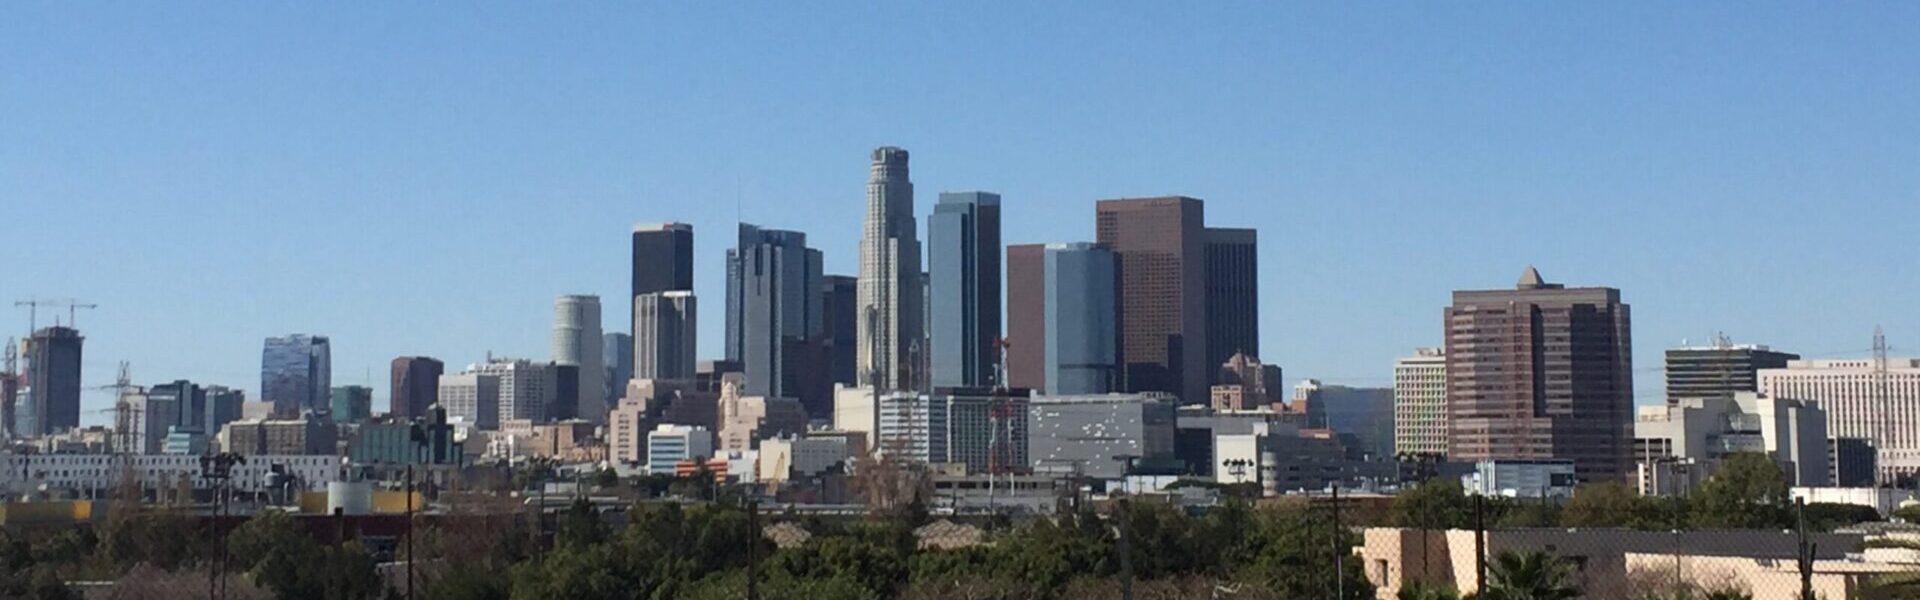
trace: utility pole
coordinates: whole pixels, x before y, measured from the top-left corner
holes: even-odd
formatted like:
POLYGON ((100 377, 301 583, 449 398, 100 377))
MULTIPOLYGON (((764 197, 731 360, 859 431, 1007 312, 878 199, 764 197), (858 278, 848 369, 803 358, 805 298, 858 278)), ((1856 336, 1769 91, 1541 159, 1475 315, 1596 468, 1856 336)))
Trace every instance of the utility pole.
MULTIPOLYGON (((1881 473, 1890 473, 1883 460, 1886 454, 1884 449, 1890 445, 1888 424, 1891 414, 1888 368, 1888 348, 1882 327, 1876 325, 1873 337, 1873 352, 1872 377, 1876 431, 1875 432, 1876 471, 1875 478, 1876 496, 1881 483, 1881 473)), ((1874 503, 1879 504, 1877 496, 1874 503)))
POLYGON ((1334 482, 1331 487, 1331 505, 1333 532, 1332 540, 1335 599, 1344 600, 1343 562, 1344 554, 1352 550, 1343 543, 1344 533, 1341 524, 1339 488, 1339 482, 1334 482))

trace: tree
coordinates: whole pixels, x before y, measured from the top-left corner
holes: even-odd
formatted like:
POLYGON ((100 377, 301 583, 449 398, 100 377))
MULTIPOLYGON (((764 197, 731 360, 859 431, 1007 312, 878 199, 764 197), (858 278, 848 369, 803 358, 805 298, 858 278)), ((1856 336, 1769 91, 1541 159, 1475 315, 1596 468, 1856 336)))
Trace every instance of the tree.
POLYGON ((1713 476, 1703 483, 1692 499, 1692 517, 1694 525, 1705 528, 1753 529, 1777 529, 1793 525, 1790 507, 1791 501, 1788 485, 1779 467, 1765 453, 1731 453, 1723 458, 1713 476))
POLYGON ((557 544, 565 546, 587 547, 603 543, 608 536, 607 527, 601 520, 599 513, 591 501, 583 498, 576 500, 561 517, 557 534, 557 544))
POLYGON ((281 511, 269 510, 260 513, 233 531, 228 540, 230 553, 253 578, 254 582, 282 598, 322 598, 346 600, 373 598, 379 595, 381 586, 372 557, 358 541, 323 548, 290 516, 281 511))
POLYGON ((1451 588, 1416 580, 1405 582, 1396 594, 1396 600, 1459 600, 1460 596, 1457 591, 1451 588))
POLYGON ((51 565, 34 563, 31 548, 25 541, 9 533, 0 532, 0 598, 31 600, 78 600, 79 594, 67 588, 51 565))
POLYGON ((1391 522, 1396 526, 1426 529, 1464 529, 1473 527, 1473 506, 1470 498, 1465 495, 1463 487, 1457 480, 1436 478, 1428 480, 1413 488, 1402 491, 1395 497, 1389 512, 1391 522))
POLYGON ((1335 530, 1328 513, 1307 507, 1292 507, 1265 511, 1258 521, 1259 525, 1250 535, 1255 546, 1252 561, 1242 572, 1242 577, 1257 586, 1272 590, 1287 598, 1337 598, 1341 600, 1356 600, 1375 597, 1375 592, 1365 576, 1361 560, 1351 558, 1351 548, 1360 541, 1350 529, 1335 530), (1344 558, 1336 575, 1336 557, 1344 558), (1335 596, 1336 587, 1345 596, 1335 596))
POLYGON ((618 487, 620 483, 620 479, 617 471, 609 467, 604 467, 596 471, 594 481, 595 485, 600 488, 605 489, 618 487))
POLYGON ((1817 531, 1831 531, 1835 529, 1867 522, 1879 521, 1880 517, 1877 511, 1872 507, 1860 505, 1833 503, 1809 503, 1804 506, 1803 512, 1808 528, 1817 531))
POLYGON ((1560 523, 1565 527, 1598 528, 1626 527, 1635 522, 1640 503, 1637 494, 1623 483, 1615 481, 1603 481, 1578 486, 1560 515, 1560 523))
POLYGON ((1502 552, 1489 566, 1488 588, 1479 597, 1485 600, 1566 600, 1579 597, 1581 592, 1573 583, 1573 570, 1570 564, 1558 557, 1537 551, 1520 552, 1502 552))
POLYGON ((613 600, 636 597, 635 589, 631 585, 626 566, 609 546, 561 546, 538 562, 522 563, 513 569, 511 597, 516 600, 530 600, 552 598, 565 598, 583 600, 613 600))
POLYGON ((424 596, 425 600, 509 600, 511 584, 510 570, 495 569, 466 565, 456 565, 442 576, 426 583, 424 596))

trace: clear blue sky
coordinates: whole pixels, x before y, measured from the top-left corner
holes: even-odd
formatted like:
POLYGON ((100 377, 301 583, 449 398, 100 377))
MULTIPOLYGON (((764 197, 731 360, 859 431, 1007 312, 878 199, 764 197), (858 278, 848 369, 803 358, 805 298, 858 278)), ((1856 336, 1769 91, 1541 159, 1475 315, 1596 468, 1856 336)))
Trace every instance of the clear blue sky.
MULTIPOLYGON (((1636 379, 1642 402, 1659 397, 1661 348, 1715 333, 1811 354, 1864 354, 1874 324, 1885 324, 1894 345, 1920 349, 1920 5, 1759 3, 1312 5, 1268 3, 979 3, 811 6, 739 3, 424 4, 11 2, 0 8, 0 297, 73 296, 101 304, 78 322, 88 337, 86 383, 107 384, 123 358, 143 385, 179 377, 257 389, 261 338, 296 331, 331 335, 337 385, 371 380, 384 410, 387 360, 399 354, 431 354, 458 366, 495 354, 547 358, 553 296, 595 292, 608 302, 608 330, 626 327, 627 233, 634 222, 687 221, 696 226, 704 356, 720 353, 722 256, 738 214, 751 222, 809 232, 833 272, 853 272, 868 149, 888 143, 910 148, 923 221, 939 190, 984 189, 1004 194, 1009 243, 1091 239, 1094 199, 1175 193, 1204 198, 1211 224, 1260 228, 1264 354, 1297 378, 1382 386, 1395 356, 1438 341, 1450 289, 1509 286, 1529 262, 1557 282, 1619 286, 1633 307, 1636 379)), ((6 315, 7 331, 24 331, 27 313, 6 315)), ((89 393, 86 409, 108 407, 108 394, 89 393)))

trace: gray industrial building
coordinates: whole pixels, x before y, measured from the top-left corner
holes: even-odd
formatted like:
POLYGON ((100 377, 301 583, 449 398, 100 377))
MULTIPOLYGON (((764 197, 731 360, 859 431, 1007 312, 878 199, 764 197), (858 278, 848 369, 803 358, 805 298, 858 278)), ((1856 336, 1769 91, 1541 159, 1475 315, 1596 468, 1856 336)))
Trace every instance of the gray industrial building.
POLYGON ((1130 461, 1169 460, 1173 458, 1176 420, 1173 397, 1166 394, 1035 395, 1030 406, 1029 454, 1034 472, 1062 475, 1073 474, 1100 479, 1119 479, 1127 474, 1130 461))

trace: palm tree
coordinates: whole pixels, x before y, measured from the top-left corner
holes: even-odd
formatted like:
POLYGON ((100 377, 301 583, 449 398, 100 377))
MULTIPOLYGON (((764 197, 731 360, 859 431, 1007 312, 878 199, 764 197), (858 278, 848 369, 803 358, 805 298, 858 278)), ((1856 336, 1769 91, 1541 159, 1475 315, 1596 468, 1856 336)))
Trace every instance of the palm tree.
POLYGON ((1580 597, 1581 593, 1573 581, 1573 566, 1563 559, 1538 551, 1518 552, 1502 552, 1490 567, 1489 587, 1479 596, 1484 600, 1567 600, 1580 597))

